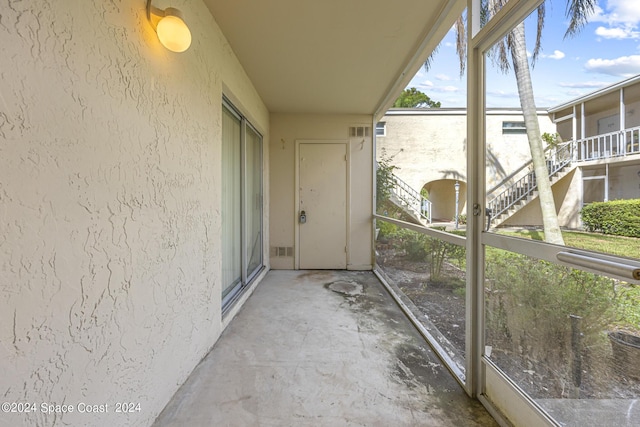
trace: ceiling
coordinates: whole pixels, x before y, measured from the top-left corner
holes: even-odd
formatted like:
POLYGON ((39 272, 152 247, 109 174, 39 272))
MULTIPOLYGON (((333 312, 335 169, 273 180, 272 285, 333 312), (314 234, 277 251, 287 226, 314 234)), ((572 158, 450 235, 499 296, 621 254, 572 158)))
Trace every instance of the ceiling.
POLYGON ((393 0, 204 0, 270 112, 291 113, 374 114, 388 107, 407 84, 452 25, 465 6, 465 0, 393 0))

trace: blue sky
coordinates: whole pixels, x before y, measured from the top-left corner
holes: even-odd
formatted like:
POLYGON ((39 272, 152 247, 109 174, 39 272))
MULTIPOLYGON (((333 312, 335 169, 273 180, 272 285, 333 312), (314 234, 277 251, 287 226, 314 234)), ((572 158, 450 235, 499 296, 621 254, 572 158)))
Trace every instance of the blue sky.
MULTIPOLYGON (((532 71, 533 85, 537 106, 545 108, 557 105, 640 73, 640 0, 599 0, 595 13, 579 34, 573 38, 563 39, 568 24, 565 15, 565 8, 568 0, 547 0, 545 27, 542 34, 542 51, 532 71)), ((455 39, 453 30, 448 33, 435 54, 430 71, 421 69, 407 87, 416 87, 434 100, 442 102, 442 107, 464 107, 466 103, 466 76, 460 77, 458 58, 455 52, 455 39)), ((514 73, 502 74, 490 62, 487 68, 487 106, 492 107, 520 107, 514 73)), ((532 51, 535 38, 535 22, 529 19, 525 23, 528 50, 532 51)))

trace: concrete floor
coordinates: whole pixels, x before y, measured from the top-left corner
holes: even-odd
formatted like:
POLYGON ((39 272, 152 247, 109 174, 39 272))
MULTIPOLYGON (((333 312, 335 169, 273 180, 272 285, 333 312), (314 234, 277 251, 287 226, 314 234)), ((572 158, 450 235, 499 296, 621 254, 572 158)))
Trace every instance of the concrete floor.
POLYGON ((225 331, 211 352, 197 367, 157 419, 154 426, 427 426, 496 426, 495 422, 480 403, 468 397, 427 345, 371 272, 323 271, 271 271, 225 331))

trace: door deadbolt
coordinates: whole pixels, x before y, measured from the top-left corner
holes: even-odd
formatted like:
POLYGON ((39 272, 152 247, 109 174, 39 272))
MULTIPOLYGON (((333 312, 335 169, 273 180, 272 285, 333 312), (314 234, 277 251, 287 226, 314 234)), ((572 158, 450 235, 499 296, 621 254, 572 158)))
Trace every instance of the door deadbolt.
POLYGON ((303 209, 300 213, 299 218, 299 222, 302 224, 306 223, 306 213, 303 209))

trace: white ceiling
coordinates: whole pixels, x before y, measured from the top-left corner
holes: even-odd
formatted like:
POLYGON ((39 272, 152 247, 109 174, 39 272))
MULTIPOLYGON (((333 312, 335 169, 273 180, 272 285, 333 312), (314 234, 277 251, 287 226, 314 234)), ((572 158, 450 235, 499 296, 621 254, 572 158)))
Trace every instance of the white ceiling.
POLYGON ((405 86, 449 29, 464 7, 464 0, 221 0, 204 0, 262 98, 271 112, 301 113, 338 113, 373 114, 390 103, 405 86))

